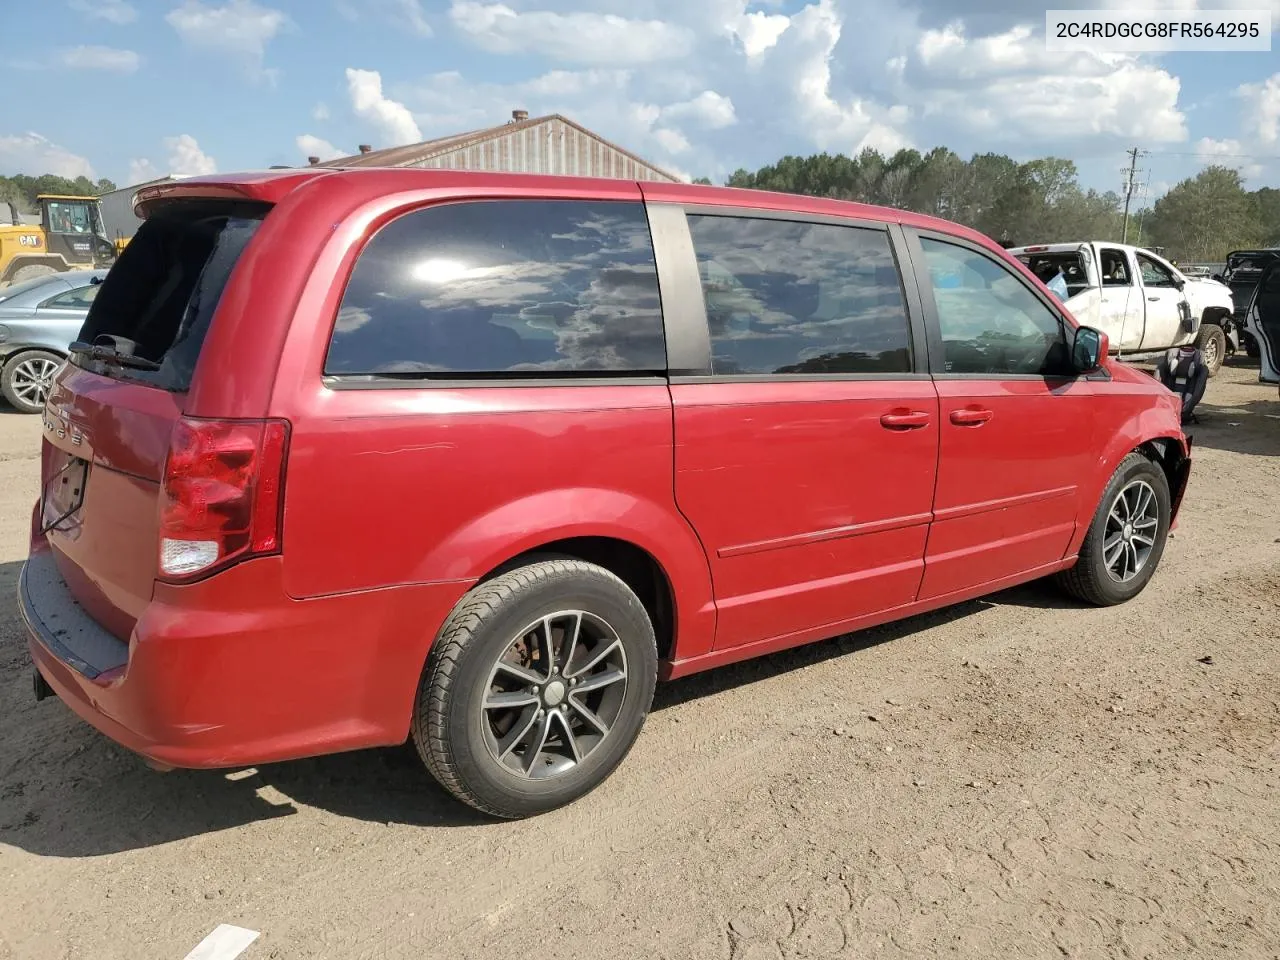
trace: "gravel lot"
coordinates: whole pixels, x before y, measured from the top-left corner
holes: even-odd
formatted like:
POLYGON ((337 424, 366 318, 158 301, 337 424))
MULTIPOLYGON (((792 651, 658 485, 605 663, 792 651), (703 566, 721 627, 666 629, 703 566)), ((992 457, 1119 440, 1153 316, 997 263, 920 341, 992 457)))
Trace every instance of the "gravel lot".
POLYGON ((406 747, 238 771, 153 773, 51 701, 35 704, 14 593, 38 482, 38 418, 0 413, 0 854, 0 958, 181 958, 222 921, 262 932, 243 958, 744 958, 813 957, 1278 957, 1280 932, 1280 401, 1241 365, 1211 381, 1181 525, 1150 588, 1128 607, 1084 610, 1037 584, 922 618, 659 687, 657 706, 632 756, 604 787, 573 807, 525 823, 482 823, 438 790, 406 747))

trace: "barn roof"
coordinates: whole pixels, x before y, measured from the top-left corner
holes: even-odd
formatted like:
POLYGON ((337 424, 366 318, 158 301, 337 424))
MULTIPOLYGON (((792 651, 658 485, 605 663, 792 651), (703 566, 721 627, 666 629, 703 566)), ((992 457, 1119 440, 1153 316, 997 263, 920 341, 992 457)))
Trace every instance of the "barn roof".
POLYGON ((443 137, 418 143, 371 151, 319 163, 314 166, 336 168, 365 167, 397 167, 412 166, 454 151, 464 149, 517 132, 557 120, 600 142, 637 163, 661 174, 674 182, 679 182, 679 178, 560 114, 556 113, 534 118, 514 120, 496 126, 443 137))

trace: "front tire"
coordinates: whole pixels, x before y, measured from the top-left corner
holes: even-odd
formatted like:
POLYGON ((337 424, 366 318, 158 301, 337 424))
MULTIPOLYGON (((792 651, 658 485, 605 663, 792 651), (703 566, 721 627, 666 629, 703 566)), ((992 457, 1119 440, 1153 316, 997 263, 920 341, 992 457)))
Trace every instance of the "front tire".
POLYGON ((6 363, 0 376, 0 391, 8 402, 18 411, 25 414, 36 414, 42 412, 55 374, 64 361, 60 356, 46 351, 32 350, 17 354, 6 363))
POLYGON ((514 569, 474 588, 455 608, 432 647, 418 692, 412 725, 413 740, 428 770, 456 798, 488 815, 512 819, 536 815, 572 803, 601 784, 628 755, 649 712, 656 682, 657 654, 653 626, 640 600, 618 577, 598 566, 571 559, 551 559, 514 569))
POLYGON ((1226 335, 1222 327, 1215 323, 1203 323, 1201 327, 1195 343, 1196 348, 1201 352, 1209 377, 1215 376, 1222 366, 1226 353, 1226 335))
POLYGON ((1082 545, 1076 565, 1058 575, 1059 584, 1072 596, 1096 606, 1112 606, 1132 600, 1145 588, 1159 564, 1167 539, 1172 510, 1168 481, 1164 471, 1145 454, 1134 451, 1122 461, 1108 483, 1082 545))

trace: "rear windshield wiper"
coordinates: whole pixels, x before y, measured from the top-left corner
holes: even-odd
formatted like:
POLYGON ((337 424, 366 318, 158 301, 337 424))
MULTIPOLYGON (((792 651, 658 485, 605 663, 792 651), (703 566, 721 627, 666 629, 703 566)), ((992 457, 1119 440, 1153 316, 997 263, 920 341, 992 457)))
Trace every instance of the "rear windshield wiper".
POLYGON ((70 344, 69 351, 73 354, 80 354, 95 360, 125 368, 144 370, 157 371, 161 369, 161 364, 146 358, 120 352, 116 347, 99 344, 93 344, 82 341, 76 341, 70 344))

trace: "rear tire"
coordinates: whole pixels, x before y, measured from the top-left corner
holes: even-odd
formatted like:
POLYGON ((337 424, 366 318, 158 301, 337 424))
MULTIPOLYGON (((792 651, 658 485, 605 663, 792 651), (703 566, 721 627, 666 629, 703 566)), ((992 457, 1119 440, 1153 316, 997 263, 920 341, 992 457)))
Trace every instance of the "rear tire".
POLYGON ((1162 468, 1143 453, 1135 451, 1122 461, 1108 483, 1082 545, 1076 565, 1058 575, 1058 582, 1071 596, 1097 606, 1111 606, 1126 602, 1137 596, 1147 585, 1159 564, 1167 539, 1171 515, 1171 497, 1167 478, 1162 468))
POLYGON ((1226 336, 1222 327, 1215 323, 1203 323, 1194 345, 1202 353, 1209 377, 1215 376, 1221 367, 1226 354, 1226 336))
POLYGON ((0 391, 8 402, 18 411, 25 414, 37 414, 42 412, 54 375, 63 362, 63 358, 47 351, 31 350, 17 354, 8 361, 0 374, 0 391))
POLYGON ((412 723, 413 740, 428 770, 457 799, 490 816, 513 819, 537 815, 571 803, 600 785, 628 755, 649 712, 656 682, 657 654, 653 626, 640 600, 618 577, 598 566, 569 558, 535 562, 505 573, 474 588, 454 609, 431 649, 418 692, 412 723))
POLYGON ((16 284, 39 277, 53 274, 57 272, 54 268, 43 264, 31 264, 19 268, 13 275, 10 282, 16 284))

